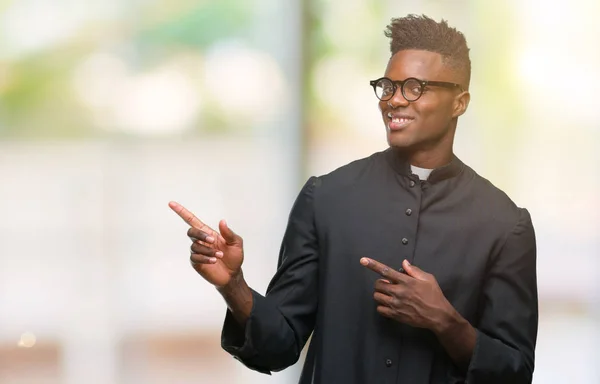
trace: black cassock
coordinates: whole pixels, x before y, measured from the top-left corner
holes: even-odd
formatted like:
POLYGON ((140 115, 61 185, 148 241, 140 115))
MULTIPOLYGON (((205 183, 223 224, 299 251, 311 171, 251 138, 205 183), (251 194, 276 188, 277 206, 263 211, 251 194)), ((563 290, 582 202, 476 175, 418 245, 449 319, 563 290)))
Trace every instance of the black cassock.
POLYGON ((312 332, 312 336, 299 384, 343 384, 506 383, 531 383, 538 322, 535 234, 528 211, 515 205, 505 194, 455 157, 450 165, 434 170, 426 181, 420 181, 398 150, 390 148, 344 166, 329 174, 308 179, 294 203, 281 247, 277 271, 264 296, 253 291, 254 307, 244 330, 227 311, 222 334, 222 347, 251 369, 266 373, 281 370, 295 363, 312 332), (373 297, 375 282, 380 276, 360 265, 359 258, 367 256, 399 270, 404 259, 435 276, 448 300, 477 330, 476 346, 467 372, 456 367, 431 331, 411 327, 378 315, 373 297))

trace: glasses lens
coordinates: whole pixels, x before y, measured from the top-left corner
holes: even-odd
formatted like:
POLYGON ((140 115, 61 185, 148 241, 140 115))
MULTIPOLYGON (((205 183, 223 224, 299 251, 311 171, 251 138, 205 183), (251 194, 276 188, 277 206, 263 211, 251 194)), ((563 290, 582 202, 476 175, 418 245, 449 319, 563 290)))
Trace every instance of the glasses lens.
POLYGON ((402 88, 402 92, 405 98, 409 101, 414 101, 418 99, 421 95, 423 91, 423 86, 415 79, 407 79, 404 83, 402 88))
POLYGON ((375 92, 377 97, 381 100, 387 100, 391 99, 394 93, 394 87, 391 81, 387 79, 381 79, 376 83, 375 88, 375 92))

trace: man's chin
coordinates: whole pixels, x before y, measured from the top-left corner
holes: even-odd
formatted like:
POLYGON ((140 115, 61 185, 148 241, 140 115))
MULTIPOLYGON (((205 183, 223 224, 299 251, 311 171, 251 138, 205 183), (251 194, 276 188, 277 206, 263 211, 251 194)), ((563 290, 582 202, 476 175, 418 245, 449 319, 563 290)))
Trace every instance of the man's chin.
POLYGON ((413 145, 412 140, 410 140, 410 138, 403 136, 405 135, 400 135, 388 132, 387 137, 387 142, 390 147, 393 147, 403 149, 408 149, 412 147, 413 145))

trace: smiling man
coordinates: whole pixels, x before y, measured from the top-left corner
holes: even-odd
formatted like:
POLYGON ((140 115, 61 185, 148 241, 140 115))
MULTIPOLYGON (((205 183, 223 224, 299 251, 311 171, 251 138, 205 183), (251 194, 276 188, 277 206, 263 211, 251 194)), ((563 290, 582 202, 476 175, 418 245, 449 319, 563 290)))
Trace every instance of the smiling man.
POLYGON ((198 273, 217 288, 228 305, 222 336, 222 347, 250 368, 265 373, 281 370, 297 362, 309 335, 313 334, 299 383, 345 384, 380 383, 412 384, 439 383, 531 383, 538 322, 535 236, 528 210, 516 206, 505 194, 462 162, 452 151, 458 119, 469 105, 470 59, 465 37, 445 22, 414 15, 392 20, 385 34, 391 38, 391 56, 383 77, 370 82, 376 94, 387 134, 388 149, 342 167, 329 174, 308 179, 292 208, 279 255, 278 269, 264 296, 247 286, 241 268, 244 256, 242 239, 221 220, 216 232, 180 205, 172 201, 169 206, 189 224, 188 236, 192 239, 191 262, 198 273))

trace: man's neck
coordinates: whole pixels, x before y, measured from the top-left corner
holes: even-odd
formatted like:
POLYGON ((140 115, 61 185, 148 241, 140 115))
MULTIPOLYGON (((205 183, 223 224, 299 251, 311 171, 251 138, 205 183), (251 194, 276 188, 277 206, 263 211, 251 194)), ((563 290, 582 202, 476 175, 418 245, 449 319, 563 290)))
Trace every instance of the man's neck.
POLYGON ((420 180, 428 180, 433 183, 457 175, 462 169, 464 165, 451 151, 445 156, 439 156, 435 157, 431 156, 416 157, 405 148, 392 146, 390 149, 385 151, 386 156, 391 166, 401 175, 406 176, 418 175, 420 180))
POLYGON ((411 165, 422 168, 429 169, 436 169, 450 164, 454 156, 453 151, 453 146, 457 122, 455 118, 451 123, 450 127, 440 139, 423 143, 417 147, 411 148, 407 148, 407 159, 411 165))
POLYGON ((453 155, 453 151, 443 151, 434 152, 430 151, 424 152, 426 151, 420 152, 418 151, 413 153, 409 153, 407 158, 410 164, 417 167, 427 169, 434 169, 439 168, 448 164, 452 161, 453 155))

